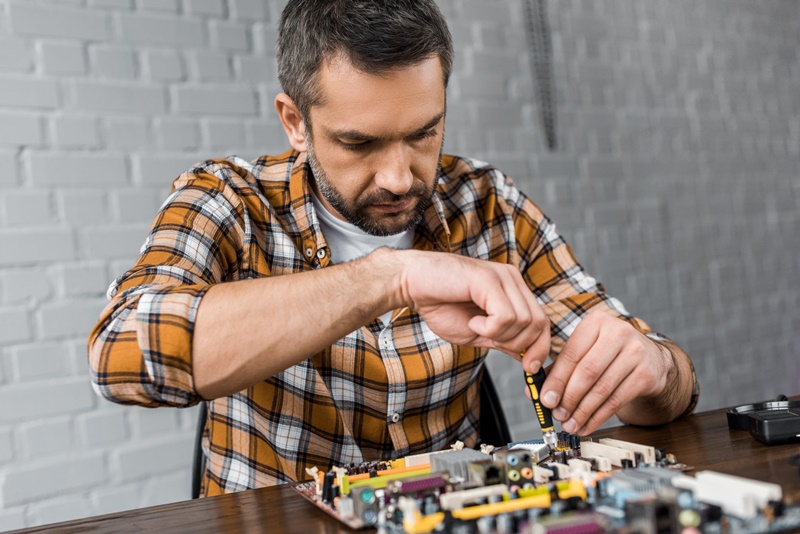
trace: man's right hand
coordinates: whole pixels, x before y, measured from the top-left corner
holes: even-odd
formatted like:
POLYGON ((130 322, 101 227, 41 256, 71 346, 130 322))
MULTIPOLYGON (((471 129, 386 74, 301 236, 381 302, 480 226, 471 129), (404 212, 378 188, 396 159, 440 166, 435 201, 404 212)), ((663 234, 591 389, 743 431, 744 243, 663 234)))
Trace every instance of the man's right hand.
POLYGON ((526 370, 537 371, 550 352, 550 329, 549 321, 531 291, 526 285, 518 269, 513 266, 446 253, 405 250, 389 252, 402 264, 396 284, 398 300, 421 316, 435 334, 451 343, 497 349, 519 360, 524 353, 523 365, 526 370))

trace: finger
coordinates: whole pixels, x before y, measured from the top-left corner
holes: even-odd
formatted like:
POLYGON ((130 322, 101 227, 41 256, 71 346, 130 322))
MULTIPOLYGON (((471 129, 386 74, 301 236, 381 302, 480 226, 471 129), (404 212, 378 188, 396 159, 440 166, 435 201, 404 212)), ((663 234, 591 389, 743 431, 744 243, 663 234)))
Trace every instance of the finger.
POLYGON ((520 351, 525 356, 523 365, 525 369, 533 369, 535 373, 546 358, 550 351, 550 322, 535 296, 525 283, 520 273, 512 268, 509 283, 513 287, 508 290, 520 299, 514 299, 515 307, 520 328, 513 340, 506 342, 502 348, 511 351, 520 351), (533 368, 529 367, 533 362, 537 362, 533 368))
POLYGON ((539 303, 536 297, 527 285, 521 275, 514 278, 519 287, 522 295, 524 295, 526 305, 531 318, 529 326, 525 333, 532 342, 524 351, 528 358, 524 358, 526 364, 529 364, 525 367, 535 373, 544 362, 550 352, 550 347, 551 335, 550 331, 551 325, 549 319, 539 303))
POLYGON ((551 348, 551 336, 549 326, 549 321, 545 320, 547 326, 540 332, 535 340, 525 351, 523 359, 523 368, 534 374, 541 368, 550 352, 551 348))
POLYGON ((524 343, 531 343, 528 345, 521 345, 526 348, 519 352, 505 345, 498 345, 494 347, 522 362, 523 369, 534 374, 541 368, 549 355, 551 350, 551 337, 549 320, 544 317, 537 321, 532 321, 532 323, 520 336, 524 343), (533 342, 529 341, 533 337, 533 342))
POLYGON ((487 285, 483 285, 484 294, 482 298, 485 303, 487 316, 473 321, 470 325, 479 336, 495 339, 495 348, 520 360, 520 354, 530 354, 526 361, 534 360, 541 363, 545 360, 550 351, 550 323, 536 298, 527 286, 519 272, 511 266, 497 265, 494 271, 499 286, 494 289, 501 289, 502 295, 493 295, 491 290, 486 291, 487 285), (503 309, 504 304, 509 304, 511 309, 503 309))
POLYGON ((638 379, 634 374, 630 374, 623 380, 615 391, 607 398, 606 402, 600 405, 587 421, 574 432, 582 436, 590 434, 597 430, 602 424, 613 416, 624 406, 631 402, 638 397, 638 379))
POLYGON ((519 276, 515 276, 514 280, 518 286, 521 294, 525 296, 527 306, 531 311, 533 317, 539 316, 542 317, 546 317, 546 315, 533 291, 529 288, 520 272, 519 276))
POLYGON ((521 292, 515 278, 520 278, 518 271, 512 271, 513 267, 499 266, 497 273, 499 280, 499 290, 503 292, 505 299, 491 302, 486 311, 488 316, 487 325, 493 332, 493 339, 507 346, 510 350, 518 352, 525 349, 528 343, 520 344, 517 338, 530 326, 532 315, 526 296, 529 291, 521 292), (508 309, 501 309, 491 304, 499 304, 506 305, 507 302, 508 309))
MULTIPOLYGON (((614 396, 622 382, 630 376, 636 367, 636 360, 624 357, 614 357, 612 361, 608 363, 604 372, 594 378, 593 384, 585 391, 578 390, 575 392, 571 390, 572 380, 568 386, 565 395, 565 401, 574 394, 578 400, 574 408, 567 407, 563 401, 554 411, 554 417, 563 421, 562 428, 568 432, 574 432, 582 428, 598 410, 609 404, 616 404, 614 396)), ((579 366, 577 373, 581 371, 579 366)), ((617 351, 617 356, 621 355, 617 351)))
POLYGON ((470 291, 470 299, 485 312, 485 316, 474 317, 469 323, 469 327, 478 335, 494 340, 503 329, 514 320, 513 306, 506 292, 503 288, 503 284, 498 272, 494 270, 488 270, 487 276, 478 281, 470 291))
POLYGON ((580 322, 563 347, 550 371, 542 390, 542 403, 549 408, 555 408, 561 401, 567 385, 575 369, 597 340, 599 336, 599 326, 587 316, 580 322))
MULTIPOLYGON (((555 417, 563 421, 570 417, 591 391, 599 387, 609 393, 615 389, 621 379, 613 383, 605 383, 613 377, 604 375, 623 349, 623 345, 619 339, 606 336, 600 336, 574 369, 562 394, 561 400, 556 408, 555 417), (603 376, 603 381, 598 384, 603 376)), ((636 362, 630 362, 628 372, 633 368, 636 362)))

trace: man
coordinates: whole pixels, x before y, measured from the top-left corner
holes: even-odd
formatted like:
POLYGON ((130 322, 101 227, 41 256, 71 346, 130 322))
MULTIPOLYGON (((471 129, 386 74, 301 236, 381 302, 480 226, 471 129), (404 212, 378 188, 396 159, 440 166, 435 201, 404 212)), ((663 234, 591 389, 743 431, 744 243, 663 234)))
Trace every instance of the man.
POLYGON ((470 446, 477 441, 478 383, 487 349, 495 348, 521 360, 524 368, 535 373, 549 355, 556 357, 541 397, 567 431, 588 434, 614 414, 632 424, 663 424, 694 408, 692 364, 683 351, 625 312, 577 263, 552 223, 499 171, 480 162, 442 155, 446 104, 445 89, 453 61, 448 29, 433 0, 394 0, 378 3, 361 0, 300 0, 288 2, 279 24, 278 71, 284 91, 274 101, 293 151, 250 163, 237 159, 207 161, 179 177, 158 216, 136 265, 110 286, 110 301, 88 342, 95 390, 112 401, 150 406, 187 406, 210 399, 204 449, 207 456, 203 494, 210 495, 305 478, 306 467, 389 458, 446 447, 459 438, 470 446))

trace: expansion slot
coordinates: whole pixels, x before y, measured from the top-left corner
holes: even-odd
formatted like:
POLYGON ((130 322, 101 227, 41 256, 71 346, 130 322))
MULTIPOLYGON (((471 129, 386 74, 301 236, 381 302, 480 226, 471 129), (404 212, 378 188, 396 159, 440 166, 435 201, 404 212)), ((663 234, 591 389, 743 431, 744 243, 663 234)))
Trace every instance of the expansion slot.
POLYGON ((628 450, 613 446, 589 441, 585 441, 581 443, 581 457, 601 457, 608 458, 613 466, 622 467, 622 460, 630 460, 635 467, 636 463, 634 451, 628 450))
POLYGON ((608 438, 600 438, 598 443, 630 451, 634 453, 640 453, 642 456, 644 464, 645 463, 651 464, 656 462, 656 452, 654 447, 608 438))
POLYGON ((396 473, 391 473, 386 475, 359 480, 351 483, 348 476, 343 477, 340 489, 340 495, 349 495, 351 487, 370 486, 375 489, 380 489, 385 488, 390 481, 418 475, 430 474, 430 467, 422 468, 416 471, 407 471, 396 473))
POLYGON ((508 493, 509 489, 507 485, 501 484, 451 492, 440 495, 439 500, 440 505, 443 510, 455 510, 463 508, 464 504, 472 502, 482 498, 487 498, 493 496, 502 496, 508 493))
POLYGON ((771 501, 780 501, 782 497, 782 490, 779 485, 710 471, 700 471, 693 477, 682 475, 673 479, 672 483, 675 487, 692 491, 699 502, 719 506, 726 514, 747 519, 755 517, 771 501))

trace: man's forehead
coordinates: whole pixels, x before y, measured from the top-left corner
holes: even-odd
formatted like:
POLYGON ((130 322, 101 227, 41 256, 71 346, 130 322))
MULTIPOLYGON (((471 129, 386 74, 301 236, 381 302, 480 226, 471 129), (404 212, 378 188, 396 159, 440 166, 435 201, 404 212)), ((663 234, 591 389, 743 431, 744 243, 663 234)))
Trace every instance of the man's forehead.
POLYGON ((368 132, 375 129, 385 130, 391 124, 399 131, 419 129, 445 110, 445 90, 441 67, 438 57, 432 57, 414 65, 392 69, 379 75, 366 73, 356 68, 346 59, 340 58, 327 61, 321 66, 318 80, 321 99, 320 104, 311 107, 312 124, 319 124, 329 128, 354 130, 368 132))

